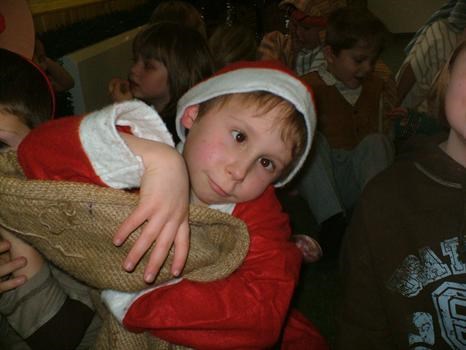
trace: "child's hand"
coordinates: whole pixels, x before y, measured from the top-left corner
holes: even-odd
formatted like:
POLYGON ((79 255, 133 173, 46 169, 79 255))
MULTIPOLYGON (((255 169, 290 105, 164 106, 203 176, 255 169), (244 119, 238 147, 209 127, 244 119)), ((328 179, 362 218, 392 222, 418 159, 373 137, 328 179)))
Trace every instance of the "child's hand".
POLYGON ((189 226, 188 222, 189 200, 189 182, 187 170, 182 156, 173 148, 167 145, 142 139, 126 134, 121 134, 133 152, 143 158, 145 168, 140 187, 140 198, 138 206, 128 218, 121 225, 114 237, 113 243, 120 246, 134 230, 147 221, 146 225, 125 260, 123 265, 126 271, 132 271, 141 258, 156 241, 156 244, 145 268, 144 279, 147 283, 153 282, 160 268, 167 256, 172 244, 174 244, 175 250, 174 258, 171 269, 173 275, 178 276, 186 262, 189 245, 189 226))
POLYGON ((129 82, 129 81, 124 79, 118 78, 114 78, 110 80, 108 87, 109 93, 113 102, 122 102, 128 100, 132 100, 133 96, 130 89, 129 82))
POLYGON ((406 124, 408 120, 408 111, 406 108, 402 107, 398 107, 394 108, 390 111, 386 113, 387 118, 391 119, 392 120, 400 120, 400 125, 402 125, 402 126, 406 124))
POLYGON ((291 238, 295 243, 298 248, 301 252, 303 256, 303 262, 310 263, 318 261, 322 257, 323 253, 321 248, 318 242, 314 239, 306 235, 300 234, 294 234, 291 238))
POLYGON ((26 281, 34 276, 42 269, 45 262, 41 254, 33 247, 5 229, 1 229, 0 236, 4 238, 0 242, 0 279, 5 279, 6 280, 1 282, 0 292, 17 287, 25 283, 26 281), (6 279, 9 274, 11 274, 9 281, 6 279))
POLYGON ((27 262, 25 257, 18 257, 13 259, 10 257, 10 253, 11 245, 9 241, 0 238, 0 294, 18 287, 22 285, 26 282, 26 276, 17 274, 17 271, 26 266, 27 262), (15 272, 15 276, 13 275, 15 272))
POLYGON ((26 259, 23 257, 19 257, 15 259, 11 260, 9 256, 10 244, 7 240, 2 240, 0 243, 0 294, 18 287, 22 285, 26 282, 26 278, 23 274, 16 277, 13 276, 13 273, 27 265, 26 259))

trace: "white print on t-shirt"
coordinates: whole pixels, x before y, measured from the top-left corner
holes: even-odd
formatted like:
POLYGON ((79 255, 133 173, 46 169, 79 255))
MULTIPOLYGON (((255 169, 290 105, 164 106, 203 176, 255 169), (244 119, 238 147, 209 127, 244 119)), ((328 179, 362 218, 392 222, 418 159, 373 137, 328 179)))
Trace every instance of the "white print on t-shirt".
MULTIPOLYGON (((440 330, 442 339, 453 349, 466 349, 466 276, 465 283, 461 283, 449 281, 444 282, 432 292, 432 302, 436 313, 432 315, 424 310, 419 310, 411 314, 411 331, 408 335, 409 348, 416 350, 434 349, 436 340, 434 320, 438 320, 438 326, 440 330)), ((387 283, 389 289, 408 298, 414 298, 429 284, 451 276, 466 275, 466 264, 459 259, 458 249, 459 241, 457 236, 440 243, 443 261, 430 247, 419 248, 418 255, 411 255, 407 256, 393 274, 387 283)))
POLYGON ((416 296, 422 291, 424 287, 434 282, 453 275, 457 275, 466 274, 466 264, 459 259, 458 249, 459 243, 459 238, 456 237, 446 240, 440 243, 442 252, 447 261, 444 262, 430 247, 424 247, 418 250, 418 256, 414 255, 408 255, 401 264, 395 271, 387 283, 389 289, 409 298, 416 296))
MULTIPOLYGON (((466 284, 451 282, 445 282, 432 293, 432 299, 436 312, 436 317, 438 320, 442 338, 451 348, 457 350, 466 349, 466 284)), ((435 332, 432 315, 426 312, 416 312, 412 314, 412 328, 417 330, 417 333, 408 333, 409 348, 415 350, 420 350, 433 349, 435 342, 435 332)))

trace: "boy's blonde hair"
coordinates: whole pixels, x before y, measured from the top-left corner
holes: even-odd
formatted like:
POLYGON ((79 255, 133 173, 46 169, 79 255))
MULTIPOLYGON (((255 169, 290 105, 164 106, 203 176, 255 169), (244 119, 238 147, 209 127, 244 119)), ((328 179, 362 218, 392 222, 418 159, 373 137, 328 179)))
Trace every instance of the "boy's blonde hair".
POLYGON ((244 106, 256 106, 258 109, 258 116, 265 114, 276 108, 280 109, 281 114, 274 127, 281 127, 281 137, 283 142, 292 146, 291 151, 292 161, 284 170, 280 178, 284 178, 295 165, 295 160, 299 159, 304 152, 307 138, 306 127, 303 115, 296 110, 295 106, 288 101, 280 97, 269 92, 261 91, 254 92, 225 94, 200 103, 199 108, 198 119, 214 108, 221 108, 230 101, 237 98, 244 106))
POLYGON ((446 92, 451 75, 452 70, 456 62, 457 58, 462 52, 466 50, 466 41, 462 41, 455 49, 450 56, 449 60, 443 67, 437 76, 436 80, 433 87, 428 100, 429 113, 437 117, 444 125, 448 125, 445 108, 445 98, 446 92))

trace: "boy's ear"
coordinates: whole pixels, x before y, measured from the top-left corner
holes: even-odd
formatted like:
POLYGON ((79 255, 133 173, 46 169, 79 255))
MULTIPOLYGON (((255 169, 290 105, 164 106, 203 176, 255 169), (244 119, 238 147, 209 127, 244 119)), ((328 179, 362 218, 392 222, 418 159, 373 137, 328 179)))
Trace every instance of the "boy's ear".
POLYGON ((186 129, 190 129, 194 123, 198 115, 199 109, 199 104, 195 104, 186 108, 181 118, 181 122, 182 126, 186 129))
POLYGON ((330 45, 325 45, 323 48, 323 53, 325 58, 327 62, 327 63, 332 64, 334 63, 336 57, 330 45))

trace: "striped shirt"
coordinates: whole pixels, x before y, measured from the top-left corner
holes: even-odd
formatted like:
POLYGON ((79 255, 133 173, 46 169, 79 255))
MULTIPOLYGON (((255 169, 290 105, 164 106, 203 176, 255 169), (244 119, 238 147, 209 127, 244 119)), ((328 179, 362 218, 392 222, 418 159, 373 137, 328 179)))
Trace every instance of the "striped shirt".
POLYGON ((427 99, 430 94, 431 89, 437 77, 438 73, 446 63, 457 44, 459 34, 451 28, 446 19, 442 19, 431 24, 423 33, 419 35, 410 52, 403 63, 396 77, 397 82, 399 80, 407 65, 410 64, 417 80, 402 102, 402 106, 427 112, 427 99))

